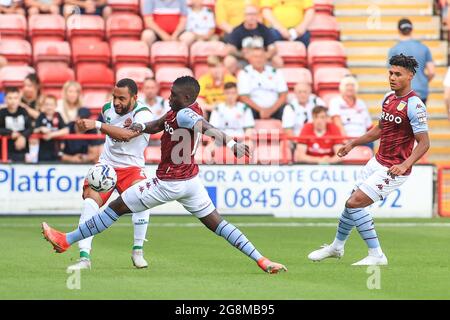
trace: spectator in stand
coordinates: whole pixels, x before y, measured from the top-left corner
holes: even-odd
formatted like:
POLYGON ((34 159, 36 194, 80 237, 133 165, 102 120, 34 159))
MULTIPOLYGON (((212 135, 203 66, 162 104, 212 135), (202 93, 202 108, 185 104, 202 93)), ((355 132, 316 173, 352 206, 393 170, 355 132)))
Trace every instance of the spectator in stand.
POLYGON ((308 122, 312 122, 312 109, 316 106, 321 106, 326 107, 326 103, 314 94, 312 92, 311 84, 304 82, 298 82, 294 88, 295 97, 285 106, 282 118, 282 126, 285 132, 289 136, 298 136, 304 125, 308 122))
POLYGON ((430 49, 418 40, 413 39, 412 33, 413 27, 412 22, 408 19, 404 18, 399 21, 398 26, 400 40, 394 47, 389 50, 388 59, 394 55, 403 54, 407 56, 412 56, 419 62, 419 67, 412 81, 412 88, 420 97, 422 101, 426 104, 429 92, 429 84, 435 75, 435 68, 430 49))
POLYGON ((57 106, 57 98, 52 95, 42 96, 40 110, 41 108, 41 113, 36 121, 34 133, 44 134, 39 143, 38 161, 55 161, 59 160, 58 154, 61 148, 61 140, 53 140, 53 139, 64 135, 69 134, 69 130, 61 116, 56 110, 57 106))
POLYGON ((227 0, 217 0, 215 4, 215 14, 217 27, 223 32, 226 40, 228 34, 229 34, 238 26, 244 21, 244 13, 246 6, 250 5, 259 6, 259 0, 235 0, 231 1, 227 0))
MULTIPOLYGON (((65 145, 63 151, 59 153, 60 161, 71 163, 95 163, 98 159, 99 154, 97 146, 98 140, 66 140, 65 145)), ((78 115, 76 120, 81 119, 85 119, 90 118, 91 114, 88 108, 79 108, 78 111, 78 115)), ((75 123, 76 122, 69 122, 69 133, 72 134, 81 134, 81 133, 75 123)), ((85 134, 97 134, 97 132, 94 128, 94 130, 85 131, 85 134)))
POLYGON ((288 89, 286 82, 280 71, 273 67, 266 65, 267 57, 263 48, 252 48, 248 55, 250 64, 245 67, 238 75, 238 90, 240 97, 240 101, 251 107, 254 115, 254 119, 268 119, 272 118, 282 120, 283 109, 287 99, 288 89))
POLYGON ((180 40, 185 43, 189 46, 195 41, 207 41, 212 39, 214 35, 215 31, 215 26, 214 13, 207 7, 203 6, 203 0, 191 0, 191 6, 188 10, 186 27, 186 31, 180 36, 180 40))
POLYGON ((447 70, 447 72, 444 81, 444 92, 445 106, 447 114, 449 120, 450 122, 450 66, 447 70))
POLYGON ((308 29, 314 18, 315 13, 313 0, 261 0, 262 13, 265 20, 272 27, 272 31, 276 41, 301 41, 307 46, 310 44, 310 33, 308 29))
POLYGON ((43 14, 59 14, 60 10, 61 0, 25 0, 25 4, 29 16, 38 14, 42 13, 43 14))
POLYGON ((28 75, 25 79, 23 84, 21 104, 22 107, 25 108, 29 116, 34 120, 38 117, 40 113, 38 109, 38 103, 40 95, 40 85, 39 80, 36 74, 34 73, 28 75))
POLYGON ((364 135, 372 126, 372 121, 366 105, 361 99, 357 98, 358 84, 356 79, 352 76, 346 76, 341 80, 339 88, 340 95, 332 99, 329 104, 329 114, 334 124, 340 129, 342 136, 357 137, 364 135))
POLYGON ((62 91, 62 99, 58 103, 57 111, 61 116, 65 124, 69 124, 70 122, 74 122, 77 118, 79 109, 82 108, 82 100, 81 102, 82 90, 81 85, 75 81, 67 81, 64 85, 62 91))
POLYGON ((64 4, 63 13, 65 18, 73 14, 88 14, 101 16, 106 20, 112 13, 111 7, 107 6, 107 0, 64 0, 64 4))
POLYGON ((341 159, 336 154, 342 143, 342 141, 339 137, 340 135, 340 131, 338 127, 332 123, 328 121, 327 110, 324 106, 316 106, 312 111, 313 118, 312 123, 307 123, 302 129, 299 141, 296 148, 294 158, 295 162, 322 164, 338 163, 341 159))
POLYGON ((17 14, 26 15, 25 11, 22 6, 23 6, 23 1, 21 0, 2 0, 0 3, 0 14, 17 14))
POLYGON ((11 87, 6 89, 6 108, 0 109, 0 135, 9 136, 8 145, 8 160, 15 162, 24 162, 26 153, 28 152, 28 138, 32 133, 32 121, 25 108, 20 106, 20 93, 18 89, 19 88, 11 87))
POLYGON ((272 64, 276 67, 282 67, 283 63, 281 58, 276 55, 276 48, 274 44, 275 40, 270 29, 258 21, 258 17, 259 11, 257 7, 253 6, 247 6, 244 13, 245 17, 244 22, 235 28, 233 30, 226 39, 228 55, 225 60, 225 65, 228 70, 234 74, 240 69, 239 64, 245 64, 248 59, 248 53, 251 47, 257 46, 262 47, 266 50, 267 59, 272 60, 272 64))
MULTIPOLYGON (((0 70, 7 65, 8 62, 6 58, 5 57, 0 55, 0 70)), ((4 102, 4 88, 0 88, 0 108, 1 108, 4 102)))
POLYGON ((224 90, 224 84, 228 82, 236 82, 236 78, 232 75, 226 72, 224 66, 222 57, 212 56, 207 57, 208 72, 202 76, 201 76, 199 80, 200 88, 199 96, 197 100, 199 104, 205 113, 208 113, 212 111, 216 104, 225 101, 224 90))
POLYGON ((168 41, 173 41, 180 40, 180 37, 185 30, 187 17, 187 7, 186 0, 146 0, 144 4, 143 12, 144 20, 147 29, 143 31, 141 38, 150 46, 157 40, 168 41))
POLYGON ((169 111, 170 111, 170 107, 167 100, 162 97, 158 95, 159 89, 159 85, 154 78, 146 78, 143 84, 144 102, 150 109, 155 118, 159 118, 169 111))

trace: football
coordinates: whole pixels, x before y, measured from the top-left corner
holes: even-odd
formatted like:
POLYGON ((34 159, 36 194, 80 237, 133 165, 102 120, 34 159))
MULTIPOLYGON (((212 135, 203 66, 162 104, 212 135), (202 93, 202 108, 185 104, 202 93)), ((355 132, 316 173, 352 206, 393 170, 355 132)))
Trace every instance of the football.
POLYGON ((116 185, 117 179, 117 175, 113 167, 103 164, 97 164, 91 168, 87 174, 87 178, 89 186, 94 190, 98 192, 106 192, 112 190, 116 185))

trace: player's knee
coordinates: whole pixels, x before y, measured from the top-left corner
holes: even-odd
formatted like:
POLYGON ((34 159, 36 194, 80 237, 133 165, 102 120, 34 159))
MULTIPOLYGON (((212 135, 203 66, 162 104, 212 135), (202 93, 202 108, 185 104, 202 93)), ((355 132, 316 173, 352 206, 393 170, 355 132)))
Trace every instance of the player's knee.
POLYGON ((98 205, 100 208, 103 204, 103 200, 98 192, 95 191, 87 187, 83 191, 83 199, 87 199, 88 198, 93 199, 98 205))
POLYGON ((350 198, 346 201, 345 207, 348 208, 358 208, 360 207, 360 203, 359 202, 356 198, 352 197, 350 198))

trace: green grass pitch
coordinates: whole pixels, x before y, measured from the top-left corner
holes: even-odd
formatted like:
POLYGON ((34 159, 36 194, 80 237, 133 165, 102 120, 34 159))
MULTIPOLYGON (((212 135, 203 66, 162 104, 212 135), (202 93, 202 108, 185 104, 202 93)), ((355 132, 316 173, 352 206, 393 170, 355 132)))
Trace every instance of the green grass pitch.
POLYGON ((276 275, 269 275, 262 272, 254 262, 232 247, 223 239, 210 232, 193 217, 152 217, 145 247, 146 257, 150 264, 148 269, 137 270, 132 267, 130 256, 132 241, 131 217, 126 216, 110 229, 95 238, 92 252, 93 270, 81 272, 81 290, 67 290, 66 281, 70 275, 66 273, 66 267, 77 260, 78 252, 76 245, 64 254, 55 254, 40 233, 40 222, 46 221, 63 231, 68 231, 78 223, 78 217, 0 217, 0 237, 2 248, 0 267, 0 299, 270 299, 450 299, 450 253, 450 234, 449 221, 444 219, 408 220, 375 219, 383 248, 389 259, 389 266, 380 267, 380 289, 368 289, 367 284, 370 275, 365 267, 352 267, 352 263, 364 257, 367 253, 365 245, 354 229, 346 248, 346 255, 340 260, 330 260, 319 263, 312 263, 305 258, 309 252, 324 243, 331 241, 335 233, 336 220, 288 219, 277 219, 269 217, 226 217, 240 228, 265 256, 287 265, 289 272, 276 275))

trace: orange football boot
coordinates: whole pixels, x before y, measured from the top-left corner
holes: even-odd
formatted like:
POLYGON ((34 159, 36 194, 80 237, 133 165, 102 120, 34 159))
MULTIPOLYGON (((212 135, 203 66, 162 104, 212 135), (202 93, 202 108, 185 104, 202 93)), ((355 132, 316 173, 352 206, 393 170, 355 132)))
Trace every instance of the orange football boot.
POLYGON ((62 253, 66 251, 70 246, 66 239, 66 234, 62 232, 56 230, 52 228, 45 222, 43 222, 41 226, 42 228, 42 235, 43 233, 45 239, 51 243, 54 249, 57 253, 62 253))
POLYGON ((273 262, 268 259, 264 257, 261 257, 257 262, 258 266, 264 271, 271 274, 275 274, 284 271, 288 271, 286 267, 284 265, 274 262, 273 262))

